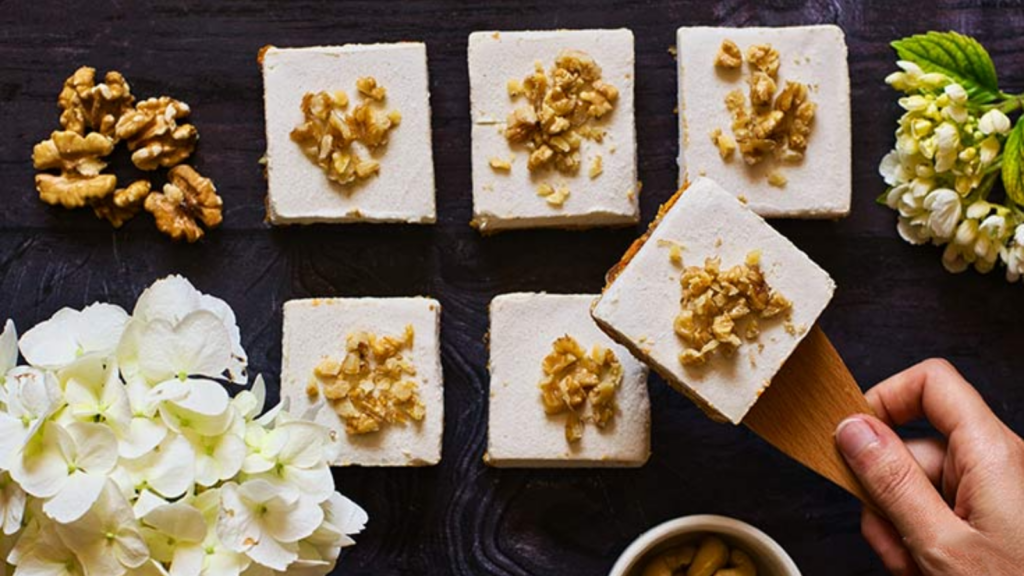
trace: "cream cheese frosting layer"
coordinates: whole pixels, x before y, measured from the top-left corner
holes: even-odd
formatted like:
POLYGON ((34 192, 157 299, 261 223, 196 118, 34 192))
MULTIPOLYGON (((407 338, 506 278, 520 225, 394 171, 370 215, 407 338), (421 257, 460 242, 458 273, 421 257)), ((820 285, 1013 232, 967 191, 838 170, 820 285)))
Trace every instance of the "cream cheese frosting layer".
POLYGON ((287 301, 284 306, 281 382, 281 397, 289 399, 292 413, 302 415, 315 408, 315 421, 335 431, 340 449, 333 465, 388 466, 419 466, 436 464, 440 461, 444 418, 443 383, 440 355, 440 305, 435 299, 418 298, 319 298, 287 301), (319 397, 312 398, 305 392, 314 370, 324 357, 344 358, 347 335, 364 330, 380 336, 401 336, 409 324, 415 331, 412 351, 403 355, 415 365, 418 393, 426 409, 423 421, 384 425, 380 431, 361 435, 346 435, 344 420, 319 397))
POLYGON ((697 177, 665 215, 644 244, 605 291, 593 309, 593 318, 619 342, 627 342, 633 351, 714 416, 739 424, 832 298, 835 286, 830 276, 798 248, 711 179, 697 177), (778 318, 760 321, 761 335, 754 341, 745 341, 732 355, 713 354, 705 365, 683 365, 678 358, 684 347, 674 331, 674 320, 680 312, 681 268, 670 260, 671 245, 681 246, 684 266, 702 266, 707 258, 720 257, 723 269, 744 263, 749 253, 760 250, 760 266, 770 287, 792 301, 791 319, 778 318))

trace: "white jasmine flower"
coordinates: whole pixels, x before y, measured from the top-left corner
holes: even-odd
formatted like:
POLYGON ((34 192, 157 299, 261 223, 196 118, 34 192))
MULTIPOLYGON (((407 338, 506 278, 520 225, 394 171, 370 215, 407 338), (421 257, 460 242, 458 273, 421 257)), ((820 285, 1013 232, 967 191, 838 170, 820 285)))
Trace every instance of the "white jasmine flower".
POLYGON ((1011 128, 1011 123, 1009 118, 1003 112, 998 109, 992 109, 985 113, 980 119, 978 124, 978 128, 984 135, 999 134, 1007 134, 1011 128))
POLYGON ((97 500, 106 483, 107 475, 117 463, 117 439, 106 425, 93 423, 75 422, 63 427, 53 422, 46 422, 39 431, 29 440, 20 456, 15 458, 10 472, 12 476, 25 491, 35 497, 46 499, 42 509, 47 515, 60 523, 67 523, 79 519, 97 500))
POLYGON ((935 142, 937 147, 934 154, 935 162, 935 171, 939 173, 946 172, 953 168, 958 156, 960 143, 960 138, 959 131, 955 125, 948 121, 940 124, 935 130, 935 142))
POLYGON ((1024 223, 1017 225, 1012 241, 1001 249, 1000 256, 1007 268, 1006 273, 1007 280, 1014 283, 1024 275, 1024 223))
POLYGON ((951 81, 944 75, 937 73, 924 73, 922 69, 916 64, 909 61, 902 60, 897 62, 897 66, 903 71, 893 73, 886 77, 885 81, 896 89, 901 91, 908 92, 922 88, 937 88, 951 81))
POLYGON ((130 505, 114 484, 109 481, 102 491, 100 497, 85 515, 76 521, 68 524, 56 524, 56 531, 66 546, 72 550, 89 575, 120 576, 143 565, 149 558, 148 549, 130 505))
POLYGON ((37 325, 22 336, 20 343, 21 353, 29 364, 44 369, 58 369, 68 365, 81 356, 87 354, 109 355, 116 349, 129 317, 121 307, 109 304, 95 303, 80 311, 64 307, 48 320, 37 325))
POLYGON ((221 487, 222 502, 216 530, 220 539, 229 549, 245 554, 255 562, 272 569, 282 571, 299 558, 299 541, 311 535, 322 522, 324 513, 320 506, 311 499, 304 497, 297 488, 275 485, 261 479, 254 479, 239 485, 232 482, 221 487))
POLYGON ((948 241, 953 235, 962 215, 962 207, 959 194, 953 190, 941 188, 933 191, 924 199, 923 208, 929 212, 928 225, 932 237, 941 241, 948 241))

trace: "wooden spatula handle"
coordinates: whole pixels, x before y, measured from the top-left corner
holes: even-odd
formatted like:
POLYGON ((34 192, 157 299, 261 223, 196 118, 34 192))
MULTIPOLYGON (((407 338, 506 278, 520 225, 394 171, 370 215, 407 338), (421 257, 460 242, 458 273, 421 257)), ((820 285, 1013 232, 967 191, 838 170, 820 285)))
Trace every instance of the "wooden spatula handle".
POLYGON ((834 432, 838 424, 848 416, 859 413, 873 413, 855 380, 843 361, 821 329, 815 325, 778 373, 743 421, 746 426, 780 450, 838 485, 865 502, 869 501, 862 487, 845 463, 836 446, 834 432))

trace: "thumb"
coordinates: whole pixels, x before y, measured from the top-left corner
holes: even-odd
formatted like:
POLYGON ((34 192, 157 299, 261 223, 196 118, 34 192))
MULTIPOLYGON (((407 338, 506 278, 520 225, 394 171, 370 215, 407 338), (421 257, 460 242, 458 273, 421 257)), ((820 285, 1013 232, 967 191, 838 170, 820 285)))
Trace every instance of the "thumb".
POLYGON ((866 415, 857 415, 840 422, 835 434, 838 447, 849 465, 877 506, 888 518, 911 547, 932 544, 944 532, 961 527, 962 523, 938 493, 905 445, 892 429, 876 418, 866 415))

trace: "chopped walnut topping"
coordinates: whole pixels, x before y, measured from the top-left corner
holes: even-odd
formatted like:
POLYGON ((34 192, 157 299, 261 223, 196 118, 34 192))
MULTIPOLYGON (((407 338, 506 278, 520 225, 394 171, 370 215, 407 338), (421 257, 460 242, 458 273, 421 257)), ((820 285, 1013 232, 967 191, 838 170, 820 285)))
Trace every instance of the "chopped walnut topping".
POLYGON ((39 170, 59 170, 60 174, 36 174, 35 179, 36 187, 42 200, 49 204, 73 208, 82 207, 90 202, 108 196, 116 187, 116 175, 99 174, 107 165, 103 158, 112 152, 114 144, 112 139, 95 131, 83 136, 71 130, 53 132, 50 138, 33 147, 33 166, 39 170))
POLYGON ((703 267, 693 266, 684 269, 680 280, 682 287, 681 311, 674 321, 674 330, 684 343, 684 351, 678 356, 683 365, 703 364, 718 348, 729 354, 741 344, 739 332, 749 339, 756 339, 760 332, 758 319, 769 319, 791 310, 791 303, 767 284, 759 265, 760 253, 755 251, 749 255, 744 263, 722 271, 719 258, 707 258, 703 267))
POLYGON ((490 167, 495 170, 510 171, 512 167, 511 161, 496 157, 492 157, 489 161, 490 167))
POLYGON ((771 170, 767 175, 767 180, 770 185, 774 187, 784 187, 788 183, 788 179, 780 171, 776 170, 771 170))
POLYGON ((67 79, 58 97, 58 105, 61 109, 60 124, 64 129, 84 136, 87 130, 94 130, 116 141, 115 127, 120 117, 131 109, 134 101, 129 85, 121 74, 115 71, 110 71, 105 75, 103 83, 95 84, 95 68, 83 66, 67 79))
POLYGON ((603 158, 599 153, 592 158, 590 167, 589 172, 589 177, 592 179, 596 178, 603 173, 603 158))
POLYGON ((120 228, 124 223, 132 218, 142 210, 146 199, 151 191, 151 183, 147 180, 136 180, 127 187, 115 190, 113 194, 105 196, 92 204, 94 213, 98 218, 107 220, 116 228, 120 228))
POLYGON ((188 165, 177 165, 168 172, 168 182, 164 187, 162 193, 152 192, 145 199, 144 208, 153 215, 158 229, 175 240, 185 239, 190 243, 197 241, 204 235, 204 229, 199 226, 200 221, 207 229, 218 226, 222 220, 222 202, 211 180, 202 176, 188 165))
POLYGON ((385 99, 386 95, 386 90, 383 86, 379 86, 375 78, 373 77, 362 77, 356 80, 357 89, 362 95, 373 100, 381 101, 385 99))
POLYGON ((403 424, 411 420, 422 421, 426 410, 418 392, 415 366, 405 355, 412 347, 414 339, 414 328, 409 324, 401 336, 378 336, 368 332, 355 332, 347 335, 345 355, 341 361, 327 356, 314 368, 313 378, 307 387, 307 395, 314 396, 322 391, 324 397, 344 420, 347 435, 357 435, 379 431, 385 424, 403 424))
POLYGON ((595 345, 588 356, 586 352, 576 340, 568 335, 555 339, 551 351, 542 361, 543 377, 540 384, 543 405, 546 413, 552 415, 568 412, 565 428, 565 438, 570 443, 578 442, 582 437, 585 423, 591 423, 602 429, 613 420, 617 407, 615 397, 623 378, 623 369, 612 350, 595 345))
POLYGON ((179 124, 178 121, 190 115, 190 109, 187 104, 166 96, 140 101, 135 109, 123 115, 118 121, 116 127, 116 136, 128 142, 129 150, 133 151, 131 158, 136 167, 143 170, 154 170, 160 167, 173 167, 187 159, 194 151, 198 138, 198 132, 192 124, 179 124))
MULTIPOLYGON (((793 162, 802 159, 807 148, 807 143, 816 108, 808 99, 808 87, 800 82, 787 81, 782 90, 778 91, 777 78, 779 67, 779 54, 768 44, 751 46, 748 50, 747 59, 753 69, 749 78, 749 106, 746 97, 741 90, 734 90, 725 95, 725 105, 732 117, 732 129, 736 145, 747 165, 755 165, 772 157, 779 162, 793 162)), ((723 146, 717 130, 711 135, 724 161, 727 157, 728 145, 723 146)))
POLYGON ((364 158, 352 148, 353 143, 358 143, 373 153, 387 144, 390 131, 399 125, 401 116, 397 109, 384 113, 372 103, 384 99, 385 89, 371 77, 362 77, 357 82, 357 90, 369 100, 358 104, 350 113, 344 113, 350 102, 345 91, 306 93, 300 103, 305 120, 291 132, 291 137, 311 160, 323 169, 330 180, 343 185, 366 179, 379 173, 380 163, 372 158, 364 158))
POLYGON ((560 207, 564 205, 570 194, 568 187, 564 185, 560 185, 556 188, 547 183, 543 183, 538 186, 537 195, 544 198, 549 205, 556 207, 560 207))
POLYGON ((766 74, 774 80, 777 76, 780 65, 780 56, 778 51, 769 44, 761 44, 748 47, 747 54, 747 60, 751 67, 766 74))
POLYGON ((724 39, 715 58, 715 66, 730 69, 734 69, 738 68, 742 65, 743 59, 742 53, 739 47, 732 40, 724 39))
POLYGON ((723 161, 729 160, 733 155, 736 149, 736 142, 732 137, 724 133, 720 128, 717 128, 712 131, 711 136, 712 141, 719 151, 720 156, 723 161))
POLYGON ((600 119, 612 111, 619 96, 617 88, 601 80, 601 69, 591 57, 582 51, 564 50, 557 56, 554 66, 546 73, 540 62, 536 63, 534 72, 522 81, 511 80, 507 86, 510 97, 527 99, 528 103, 515 109, 508 117, 505 136, 510 144, 523 144, 529 151, 528 170, 536 171, 553 167, 560 172, 574 175, 580 167, 580 148, 583 138, 601 142, 605 132, 589 124, 592 119, 600 119))
POLYGON ((683 267, 683 252, 685 248, 681 243, 672 240, 660 239, 658 242, 658 246, 663 247, 667 247, 669 250, 669 259, 672 264, 679 267, 683 267))

